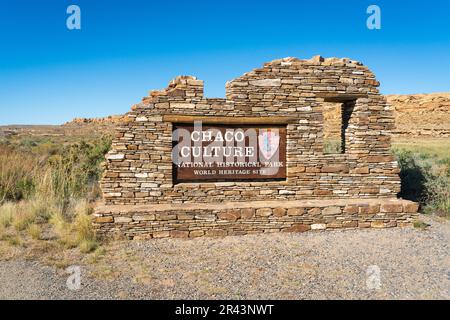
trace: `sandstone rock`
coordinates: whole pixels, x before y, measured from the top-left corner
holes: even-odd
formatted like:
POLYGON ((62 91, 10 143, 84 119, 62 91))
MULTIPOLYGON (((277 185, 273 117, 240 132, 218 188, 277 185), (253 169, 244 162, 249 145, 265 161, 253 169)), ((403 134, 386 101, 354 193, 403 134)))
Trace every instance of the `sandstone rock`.
POLYGON ((224 230, 220 229, 211 229, 206 231, 206 236, 217 237, 226 236, 227 234, 228 233, 224 230))
POLYGON ((218 214, 218 218, 224 220, 235 221, 240 218, 240 214, 238 210, 230 210, 232 211, 227 211, 219 213, 218 214))
POLYGON ((204 235, 206 233, 202 230, 194 230, 189 232, 189 237, 199 237, 204 235))
POLYGON ((322 230, 326 229, 326 224, 322 223, 315 223, 317 224, 312 224, 311 227, 312 230, 322 230))
POLYGON ((241 209, 241 218, 244 219, 248 219, 253 217, 254 215, 255 217, 255 209, 247 208, 245 209, 241 209))
POLYGON ((189 237, 189 231, 176 230, 172 230, 171 232, 170 230, 170 237, 177 238, 185 238, 189 237))
POLYGON ((170 236, 170 232, 168 231, 155 231, 157 232, 153 232, 153 238, 165 238, 170 236))
POLYGON ((150 214, 146 215, 135 215, 131 218, 135 221, 150 221, 155 220, 155 215, 153 214, 150 214))
POLYGON ((371 227, 374 228, 385 228, 386 225, 385 225, 384 221, 372 221, 371 223, 371 227))
POLYGON ((358 227, 358 221, 343 221, 342 224, 343 227, 346 228, 353 228, 358 227))
POLYGON ((286 215, 286 209, 285 209, 281 207, 278 207, 273 209, 273 215, 277 217, 280 217, 286 215))
POLYGON ((307 231, 311 229, 310 225, 300 224, 295 224, 290 227, 282 229, 283 232, 303 232, 307 231))
POLYGON ((339 207, 333 206, 329 206, 331 207, 327 207, 322 210, 322 214, 326 216, 327 215, 336 215, 341 213, 341 208, 339 207))
POLYGON ((114 222, 114 218, 110 216, 104 216, 99 217, 96 217, 94 220, 95 223, 110 223, 114 222))
POLYGON ((105 156, 107 160, 123 160, 125 156, 124 154, 116 154, 110 153, 105 156))
POLYGON ((403 211, 406 213, 415 213, 417 212, 419 208, 419 204, 418 203, 410 202, 403 205, 403 211))
POLYGON ((386 203, 381 205, 380 212, 385 213, 399 213, 403 212, 403 206, 400 204, 388 204, 386 203))
POLYGON ((292 216, 296 216, 303 215, 305 213, 305 209, 303 208, 289 208, 287 211, 287 215, 292 216))
POLYGON ((257 209, 256 212, 256 216, 261 216, 266 217, 272 215, 272 209, 268 208, 260 208, 262 209, 257 209))
POLYGON ((124 217, 118 216, 120 217, 114 217, 114 222, 117 223, 128 223, 132 222, 132 218, 128 217, 124 217))
POLYGON ((321 172, 328 173, 346 172, 350 171, 347 165, 329 165, 327 166, 322 167, 321 172))
POLYGON ((277 86, 281 86, 281 79, 261 79, 263 80, 259 80, 249 81, 250 85, 265 87, 277 86))
POLYGON ((358 206, 354 205, 346 205, 343 211, 344 213, 349 214, 356 214, 360 211, 359 210, 358 206))

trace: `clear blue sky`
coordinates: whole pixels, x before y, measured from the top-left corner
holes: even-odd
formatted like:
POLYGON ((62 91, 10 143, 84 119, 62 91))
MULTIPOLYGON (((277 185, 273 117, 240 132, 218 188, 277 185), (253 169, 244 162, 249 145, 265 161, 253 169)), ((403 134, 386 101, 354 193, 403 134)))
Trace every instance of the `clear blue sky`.
POLYGON ((151 89, 165 88, 169 80, 180 74, 194 75, 205 81, 205 92, 208 97, 223 97, 225 82, 274 59, 289 56, 308 58, 314 55, 348 57, 362 61, 374 71, 381 82, 383 93, 414 93, 450 91, 450 2, 443 0, 416 1, 412 0, 297 1, 246 1, 242 0, 176 1, 129 0, 125 1, 101 0, 42 0, 36 1, 2 0, 0 4, 0 124, 59 124, 76 117, 94 117, 124 113, 151 89), (366 25, 366 9, 371 4, 380 5, 382 12, 382 30, 367 30, 366 25), (69 31, 66 27, 66 9, 71 3, 81 7, 82 30, 69 31))

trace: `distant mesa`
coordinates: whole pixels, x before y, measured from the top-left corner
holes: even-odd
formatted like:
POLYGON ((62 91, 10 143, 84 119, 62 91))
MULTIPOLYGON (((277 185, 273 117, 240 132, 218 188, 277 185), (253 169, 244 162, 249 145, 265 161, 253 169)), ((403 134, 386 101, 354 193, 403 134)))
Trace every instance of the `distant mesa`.
POLYGON ((393 106, 394 110, 395 122, 396 128, 392 133, 397 136, 419 136, 442 137, 450 137, 450 93, 432 93, 428 94, 394 95, 386 95, 388 103, 393 106))
MULTIPOLYGON (((396 136, 419 136, 442 137, 450 137, 450 93, 431 93, 427 94, 386 95, 387 102, 393 106, 395 119, 396 129, 392 132, 396 136)), ((64 124, 65 126, 74 125, 93 124, 109 126, 129 121, 127 115, 112 115, 101 118, 76 118, 71 121, 64 124)), ((331 110, 332 106, 325 106, 330 108, 330 112, 326 116, 332 118, 336 118, 340 115, 331 110)), ((340 111, 336 109, 336 112, 340 111)))
POLYGON ((71 121, 65 123, 62 125, 68 125, 87 124, 98 124, 103 125, 116 124, 124 122, 128 119, 126 115, 111 115, 111 116, 95 118, 75 118, 71 121))

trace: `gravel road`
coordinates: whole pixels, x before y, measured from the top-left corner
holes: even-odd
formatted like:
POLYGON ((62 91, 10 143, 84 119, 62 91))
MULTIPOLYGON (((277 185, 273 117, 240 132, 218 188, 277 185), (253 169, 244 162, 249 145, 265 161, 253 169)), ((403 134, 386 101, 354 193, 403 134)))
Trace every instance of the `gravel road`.
POLYGON ((428 217, 422 217, 431 226, 425 230, 410 228, 397 228, 377 230, 356 230, 252 235, 221 238, 199 238, 191 240, 165 239, 140 242, 118 242, 107 246, 106 256, 96 264, 81 263, 81 287, 77 290, 69 290, 66 284, 68 275, 65 270, 46 266, 39 262, 19 259, 0 261, 0 299, 232 299, 450 299, 450 222, 438 222, 428 217))

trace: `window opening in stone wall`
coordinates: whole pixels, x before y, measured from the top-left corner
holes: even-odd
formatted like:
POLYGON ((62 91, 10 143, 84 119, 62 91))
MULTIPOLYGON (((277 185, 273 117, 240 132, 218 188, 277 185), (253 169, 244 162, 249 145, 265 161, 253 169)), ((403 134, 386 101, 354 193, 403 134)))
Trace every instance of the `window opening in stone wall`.
POLYGON ((323 119, 324 123, 323 130, 323 154, 341 154, 345 153, 346 145, 348 139, 347 134, 347 130, 353 110, 355 102, 354 100, 350 101, 339 102, 329 101, 325 101, 323 105, 323 119))
POLYGON ((323 150, 324 154, 336 154, 343 153, 342 146, 341 134, 342 128, 342 103, 325 102, 323 106, 323 119, 324 123, 323 132, 323 150))

